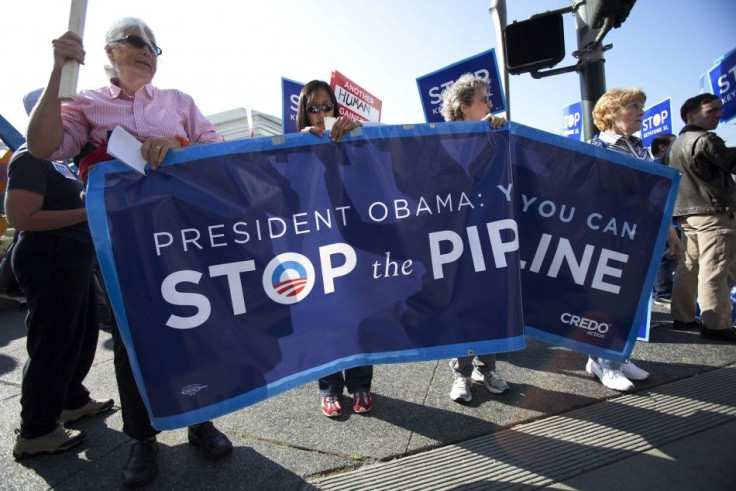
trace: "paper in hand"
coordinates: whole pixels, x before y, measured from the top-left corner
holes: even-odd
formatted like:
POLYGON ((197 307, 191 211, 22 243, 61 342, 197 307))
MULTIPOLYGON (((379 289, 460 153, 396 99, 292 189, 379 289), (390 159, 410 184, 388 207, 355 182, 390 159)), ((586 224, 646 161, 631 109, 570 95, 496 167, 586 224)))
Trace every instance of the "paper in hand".
POLYGON ((327 116, 323 118, 323 119, 326 131, 327 130, 331 130, 333 126, 337 119, 336 117, 327 117, 327 116))
POLYGON ((108 142, 107 153, 113 156, 141 174, 145 176, 145 168, 146 162, 141 153, 142 143, 120 126, 116 126, 112 132, 108 142))

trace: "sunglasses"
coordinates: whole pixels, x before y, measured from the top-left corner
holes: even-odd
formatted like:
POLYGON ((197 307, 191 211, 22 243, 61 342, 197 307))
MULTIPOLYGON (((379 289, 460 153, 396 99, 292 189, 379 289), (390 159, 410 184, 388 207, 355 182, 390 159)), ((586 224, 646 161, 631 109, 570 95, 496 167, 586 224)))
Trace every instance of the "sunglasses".
POLYGON ((156 56, 160 56, 162 53, 162 49, 155 44, 151 42, 150 43, 138 35, 128 35, 127 37, 111 41, 111 43, 124 42, 138 49, 145 48, 150 52, 156 56))
POLYGON ((313 105, 306 108, 308 112, 312 114, 317 114, 321 112, 319 111, 331 113, 334 109, 334 105, 332 104, 322 104, 321 106, 317 105, 313 105))

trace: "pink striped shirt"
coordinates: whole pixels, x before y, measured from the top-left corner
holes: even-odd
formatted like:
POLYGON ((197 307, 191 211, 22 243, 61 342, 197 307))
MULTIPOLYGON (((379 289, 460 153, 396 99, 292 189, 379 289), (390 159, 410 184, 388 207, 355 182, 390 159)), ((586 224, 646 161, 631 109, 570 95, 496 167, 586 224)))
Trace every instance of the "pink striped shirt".
POLYGON ((118 125, 122 127, 142 142, 151 137, 162 137, 169 138, 179 135, 195 143, 207 143, 224 141, 224 139, 198 109, 190 96, 180 91, 173 89, 162 90, 148 84, 141 88, 131 97, 118 87, 112 84, 108 87, 80 92, 74 100, 61 104, 61 115, 64 127, 64 135, 62 144, 51 157, 52 160, 62 160, 76 156, 85 144, 90 142, 99 147, 107 142, 108 132, 118 125))

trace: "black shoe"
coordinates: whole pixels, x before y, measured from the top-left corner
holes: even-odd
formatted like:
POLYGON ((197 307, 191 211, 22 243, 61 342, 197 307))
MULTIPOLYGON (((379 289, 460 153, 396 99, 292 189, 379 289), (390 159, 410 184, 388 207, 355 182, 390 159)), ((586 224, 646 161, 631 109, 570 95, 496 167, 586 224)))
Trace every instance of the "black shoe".
POLYGON ((130 488, 142 486, 150 482, 155 478, 157 471, 156 457, 158 450, 158 443, 154 440, 135 440, 130 449, 130 455, 123 470, 123 485, 130 488))
POLYGON ((673 330, 683 331, 703 329, 703 325, 701 321, 697 319, 690 322, 687 322, 676 320, 673 321, 673 330))
POLYGON ((208 421, 200 424, 188 427, 188 437, 189 443, 199 448, 203 456, 209 460, 217 460, 223 458, 232 451, 232 444, 227 437, 214 426, 212 422, 208 421))
POLYGON ((708 339, 725 341, 736 342, 736 331, 733 327, 725 329, 712 329, 705 326, 702 326, 700 330, 700 337, 704 339, 708 339))

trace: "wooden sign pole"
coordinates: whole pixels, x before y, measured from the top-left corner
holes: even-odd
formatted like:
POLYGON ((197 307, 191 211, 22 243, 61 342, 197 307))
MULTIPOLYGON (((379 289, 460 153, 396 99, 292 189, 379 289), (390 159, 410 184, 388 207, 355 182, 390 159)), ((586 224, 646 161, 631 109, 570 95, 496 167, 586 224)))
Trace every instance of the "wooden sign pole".
MULTIPOLYGON (((62 100, 70 100, 75 98, 77 94, 77 86, 79 70, 79 63, 69 59, 63 66, 61 75, 58 98, 62 100)), ((87 5, 87 0, 72 0, 71 5, 68 30, 74 32, 81 37, 83 37, 87 5)))

